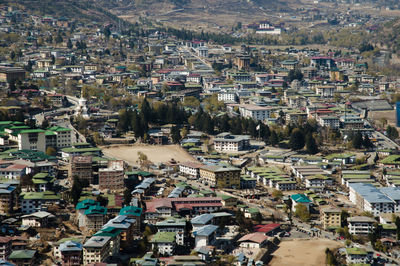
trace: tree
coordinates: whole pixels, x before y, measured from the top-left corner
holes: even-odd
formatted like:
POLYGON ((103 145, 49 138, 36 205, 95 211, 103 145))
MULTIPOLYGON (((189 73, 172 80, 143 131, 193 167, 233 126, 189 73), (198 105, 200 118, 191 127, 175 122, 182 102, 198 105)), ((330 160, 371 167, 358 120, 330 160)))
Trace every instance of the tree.
POLYGON ((76 205, 78 202, 80 197, 83 190, 83 185, 82 183, 77 176, 75 176, 73 181, 73 185, 70 192, 70 196, 74 205, 76 205))
POLYGON ((269 139, 269 143, 273 146, 277 145, 279 142, 278 136, 275 130, 271 130, 271 133, 269 139))
POLYGON ((395 222, 396 228, 396 232, 397 240, 400 240, 400 217, 398 216, 396 216, 395 222))
POLYGON ((353 136, 352 141, 351 143, 353 148, 358 149, 360 149, 362 146, 363 142, 363 138, 361 133, 359 132, 358 132, 353 136))
POLYGON ((309 154, 314 154, 318 153, 318 145, 317 145, 315 140, 312 134, 308 134, 306 138, 306 149, 309 154))
POLYGON ((13 62, 14 61, 16 57, 16 53, 12 50, 10 53, 10 58, 13 62))
POLYGON ((139 151, 137 154, 138 156, 138 161, 141 166, 142 167, 146 167, 148 169, 150 167, 151 163, 151 161, 149 161, 147 155, 142 152, 139 151))
POLYGON ((108 204, 108 198, 104 197, 100 195, 99 194, 96 198, 96 201, 99 202, 100 206, 106 207, 108 204))
POLYGON ((34 185, 32 181, 33 174, 26 174, 28 175, 23 175, 20 180, 20 183, 21 187, 32 187, 34 185))
POLYGON ((389 125, 388 124, 386 131, 387 136, 391 139, 393 140, 398 138, 399 136, 399 134, 396 128, 389 125))
POLYGON ((289 142, 289 147, 293 150, 299 150, 303 148, 305 144, 304 135, 302 131, 298 128, 296 128, 292 131, 289 142))
POLYGON ((363 141, 362 147, 363 146, 368 149, 373 148, 374 145, 373 144, 369 138, 368 136, 364 136, 363 141))
POLYGON ((272 193, 272 196, 276 199, 280 199, 284 196, 283 195, 282 191, 274 189, 272 193))
POLYGON ((129 189, 125 189, 124 192, 124 204, 125 206, 129 206, 132 199, 132 197, 131 190, 129 189))
POLYGON ((327 247, 325 251, 326 257, 326 265, 337 265, 337 262, 335 257, 332 251, 328 248, 327 247))
POLYGON ((303 75, 300 69, 296 68, 297 69, 291 70, 289 71, 288 76, 288 81, 289 83, 293 81, 293 80, 297 80, 301 81, 303 79, 303 75))
POLYGON ((47 147, 46 152, 47 155, 52 156, 56 156, 57 152, 55 148, 51 147, 47 147))
POLYGON ((174 143, 178 143, 180 141, 181 137, 179 128, 177 126, 173 126, 171 129, 171 137, 174 143))
POLYGON ((304 204, 297 204, 295 207, 295 216, 302 220, 304 222, 308 222, 310 218, 310 214, 307 208, 304 204))
POLYGON ((105 34, 106 39, 110 39, 109 38, 111 34, 110 28, 109 27, 105 27, 103 31, 104 36, 105 34))
POLYGON ((73 45, 71 39, 68 39, 67 43, 67 47, 68 49, 72 49, 73 47, 73 45))

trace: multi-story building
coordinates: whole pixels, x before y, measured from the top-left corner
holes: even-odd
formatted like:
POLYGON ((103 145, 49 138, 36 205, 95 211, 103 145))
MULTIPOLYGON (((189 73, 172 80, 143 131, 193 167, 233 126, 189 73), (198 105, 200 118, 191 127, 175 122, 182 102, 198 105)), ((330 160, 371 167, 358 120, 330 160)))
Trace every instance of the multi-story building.
POLYGON ((48 205, 58 204, 60 200, 60 196, 51 191, 47 191, 43 192, 24 192, 20 194, 20 204, 22 213, 27 214, 28 214, 40 211, 45 210, 48 205))
POLYGON ((209 184, 214 187, 221 188, 240 188, 240 181, 241 169, 232 166, 220 165, 208 165, 200 168, 200 178, 209 184))
POLYGON ((341 226, 341 211, 339 208, 329 207, 321 210, 321 219, 323 227, 325 230, 330 229, 340 228, 341 226))
POLYGON ((190 162, 186 162, 184 163, 180 163, 179 166, 179 172, 183 174, 192 177, 196 179, 199 178, 200 174, 200 168, 204 165, 200 163, 190 162))
POLYGON ((72 156, 71 158, 70 156, 69 172, 69 176, 72 180, 75 176, 76 177, 81 180, 87 180, 89 184, 93 184, 93 175, 92 160, 92 156, 72 156))
POLYGON ((362 216, 353 216, 355 217, 351 217, 347 218, 348 223, 349 233, 355 235, 367 235, 373 232, 374 230, 374 224, 378 222, 374 219, 370 217, 362 216))
POLYGON ((400 188, 386 189, 379 189, 375 187, 371 184, 365 183, 353 183, 349 185, 349 199, 359 208, 364 211, 370 212, 376 216, 382 213, 394 213, 396 209, 399 209, 399 200, 400 188))
POLYGON ((0 259, 5 260, 7 260, 12 251, 12 238, 10 237, 0 237, 0 259))
POLYGON ((83 264, 85 265, 99 263, 104 262, 110 255, 111 247, 110 243, 111 241, 111 237, 105 236, 93 236, 88 240, 87 240, 83 246, 83 264))
POLYGON ((51 147, 59 149, 67 147, 70 147, 72 143, 72 131, 71 129, 57 126, 53 126, 53 127, 48 128, 46 132, 46 145, 47 147, 51 147), (55 140, 54 142, 54 137, 51 138, 51 136, 55 136, 55 140))
POLYGON ((214 145, 214 149, 218 151, 232 152, 233 151, 239 151, 247 149, 250 147, 250 136, 246 135, 232 135, 228 133, 221 133, 215 137, 213 141, 214 145))
POLYGON ((0 81, 3 82, 7 82, 9 83, 17 80, 21 80, 21 81, 25 79, 25 75, 26 73, 24 69, 17 67, 0 67, 0 81))
POLYGON ((346 248, 346 261, 348 265, 367 265, 373 261, 373 251, 367 251, 366 249, 362 248, 355 247, 353 248, 346 248))
POLYGON ((338 117, 334 116, 319 116, 318 119, 319 122, 322 127, 328 127, 334 129, 338 129, 340 126, 340 121, 338 117))
POLYGON ((142 218, 143 209, 139 207, 133 206, 124 206, 120 211, 119 215, 125 216, 135 221, 133 224, 133 226, 132 230, 134 234, 136 234, 140 232, 140 229, 142 218))
POLYGON ((184 239, 186 224, 186 220, 184 219, 175 219, 171 217, 163 221, 159 222, 156 223, 156 225, 158 232, 173 232, 176 234, 175 239, 177 244, 180 245, 184 245, 184 239))
POLYGON ((91 199, 87 199, 80 202, 76 205, 76 211, 77 223, 79 227, 83 227, 87 230, 100 230, 105 222, 105 216, 107 212, 107 208, 100 206, 99 202, 95 201, 91 199))
POLYGON ((292 201, 292 210, 295 211, 297 205, 301 204, 305 206, 306 206, 307 210, 309 210, 311 202, 311 201, 306 195, 302 194, 293 194, 295 195, 291 195, 290 197, 292 201))
POLYGON ((23 130, 19 131, 18 135, 18 149, 21 150, 35 150, 45 152, 46 150, 46 146, 45 131, 41 129, 25 129, 27 130, 23 130))
POLYGON ((81 243, 72 241, 67 241, 65 242, 60 244, 59 249, 61 256, 61 265, 66 266, 77 266, 81 265, 81 260, 82 252, 83 248, 81 243))
POLYGON ((31 266, 35 265, 36 250, 13 250, 8 259, 9 261, 18 266, 31 266))
POLYGON ((294 190, 298 187, 297 186, 296 181, 286 180, 288 181, 280 181, 275 184, 275 189, 283 191, 294 190))
POLYGON ((117 190, 122 190, 125 188, 124 181, 124 161, 120 160, 118 161, 109 161, 108 163, 108 167, 99 169, 99 189, 104 190, 104 189, 117 190))
POLYGON ((121 230, 120 236, 120 240, 122 245, 129 245, 133 239, 134 233, 135 232, 134 228, 136 225, 136 220, 128 217, 124 215, 119 215, 114 218, 110 220, 104 225, 102 229, 111 228, 115 228, 121 230))
POLYGON ((249 104, 242 104, 238 106, 239 108, 240 115, 245 118, 251 118, 258 121, 263 121, 271 117, 271 115, 275 110, 275 108, 271 107, 257 106, 259 105, 249 104))
POLYGON ((225 92, 219 92, 218 95, 218 101, 226 102, 231 103, 236 103, 238 99, 238 95, 237 95, 236 91, 227 91, 225 92))
POLYGON ((150 241, 151 244, 153 249, 157 246, 159 253, 164 255, 173 255, 176 246, 176 242, 175 238, 176 234, 175 232, 157 232, 152 238, 150 241))
POLYGON ((16 202, 16 187, 11 184, 4 183, 0 183, 0 213, 1 215, 5 215, 11 213, 13 210, 14 205, 16 202))
POLYGON ((14 179, 20 180, 22 176, 28 174, 30 170, 28 166, 17 161, 16 162, 5 160, 0 160, 0 177, 7 179, 16 180, 14 179))

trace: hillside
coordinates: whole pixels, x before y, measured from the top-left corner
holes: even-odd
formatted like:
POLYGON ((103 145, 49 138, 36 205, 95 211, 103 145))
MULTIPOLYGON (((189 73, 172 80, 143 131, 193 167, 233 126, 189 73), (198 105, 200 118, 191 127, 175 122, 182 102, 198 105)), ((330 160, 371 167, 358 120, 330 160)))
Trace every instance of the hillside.
POLYGON ((96 1, 88 0, 18 0, 0 0, 0 4, 13 5, 17 6, 28 12, 39 15, 45 15, 57 17, 63 17, 76 19, 81 21, 100 22, 115 22, 119 18, 102 7, 102 3, 97 3, 96 1))

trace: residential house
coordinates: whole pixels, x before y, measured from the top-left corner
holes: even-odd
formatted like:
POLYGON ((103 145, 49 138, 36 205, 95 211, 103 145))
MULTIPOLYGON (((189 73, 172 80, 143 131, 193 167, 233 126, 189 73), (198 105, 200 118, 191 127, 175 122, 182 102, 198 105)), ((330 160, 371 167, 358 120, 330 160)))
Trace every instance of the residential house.
POLYGON ((124 181, 124 172, 125 174, 124 167, 125 163, 121 160, 117 161, 109 161, 108 163, 108 167, 99 169, 99 189, 122 190, 125 188, 124 181))
POLYGON ((209 165, 200 167, 200 178, 212 186, 219 188, 240 188, 240 177, 241 169, 232 166, 220 165, 209 165))
POLYGON ((27 214, 28 214, 40 211, 45 210, 48 205, 58 204, 60 200, 60 196, 51 191, 47 191, 43 192, 24 192, 20 194, 20 204, 22 213, 27 214))
POLYGON ((164 256, 166 255, 168 256, 173 255, 175 250, 176 244, 176 239, 175 241, 176 233, 174 232, 158 232, 151 238, 150 243, 152 244, 152 248, 153 250, 156 246, 158 248, 158 252, 164 256))
POLYGON ((355 217, 351 217, 347 218, 348 223, 349 233, 355 235, 367 235, 371 233, 375 230, 374 225, 378 222, 374 219, 370 217, 364 216, 353 216, 355 217))
POLYGON ((35 212, 30 214, 24 215, 20 218, 22 218, 22 225, 24 226, 41 228, 45 228, 47 227, 54 221, 55 217, 54 215, 48 212, 44 211, 38 211, 40 212, 35 212))
POLYGON ((198 179, 200 176, 200 168, 204 165, 200 163, 190 162, 186 162, 184 163, 180 163, 179 165, 179 169, 180 173, 193 178, 198 179))
POLYGON ((1 237, 0 238, 0 259, 4 260, 8 260, 8 258, 12 251, 12 238, 7 236, 3 236, 1 237))
POLYGON ((9 261, 13 263, 17 266, 31 266, 35 265, 36 250, 13 250, 8 259, 9 261))
POLYGON ((16 202, 16 186, 12 184, 6 183, 0 183, 0 215, 3 215, 11 213, 13 211, 14 205, 16 202))
POLYGON ((328 208, 324 208, 320 211, 321 215, 321 220, 323 227, 325 230, 332 229, 340 228, 341 226, 341 213, 342 211, 338 208, 330 207, 326 207, 328 208))
POLYGON ((83 247, 81 243, 72 241, 67 241, 65 242, 60 244, 59 248, 61 256, 61 265, 66 266, 77 266, 81 265, 81 260, 83 247))
POLYGON ((311 201, 306 195, 302 194, 293 194, 295 195, 291 195, 290 197, 292 201, 292 210, 295 211, 297 205, 301 204, 305 206, 306 206, 307 210, 309 210, 310 209, 311 201))
POLYGON ((92 236, 91 238, 87 240, 83 246, 83 264, 86 265, 104 262, 110 255, 111 248, 110 245, 111 237, 105 236, 92 236))
POLYGON ((199 228, 195 231, 193 231, 193 235, 195 238, 195 247, 198 248, 203 246, 207 246, 214 245, 214 244, 216 240, 216 232, 218 228, 218 226, 214 225, 206 225, 204 226, 199 228))
POLYGON ((355 248, 346 248, 346 261, 350 266, 350 264, 359 265, 366 265, 372 262, 373 260, 373 251, 370 251, 370 252, 363 248, 353 247, 355 248))
POLYGON ((157 222, 155 226, 157 227, 158 232, 173 232, 176 234, 175 237, 176 243, 179 245, 184 245, 185 237, 184 239, 186 227, 186 220, 184 219, 176 219, 171 217, 163 221, 157 222))
POLYGON ((247 149, 250 147, 250 136, 244 135, 232 135, 229 133, 219 133, 213 140, 214 145, 214 149, 217 151, 230 152, 235 152, 247 149))
POLYGON ((242 237, 238 240, 239 245, 241 248, 252 249, 258 249, 266 246, 268 241, 268 239, 269 237, 263 233, 250 233, 252 234, 248 234, 242 237))

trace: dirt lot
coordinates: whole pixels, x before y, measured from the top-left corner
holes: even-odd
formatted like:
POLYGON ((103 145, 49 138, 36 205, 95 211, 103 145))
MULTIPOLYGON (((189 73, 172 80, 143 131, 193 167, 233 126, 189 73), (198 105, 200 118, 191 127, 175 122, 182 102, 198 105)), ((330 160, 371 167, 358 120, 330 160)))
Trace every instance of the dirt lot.
POLYGON ((305 265, 310 266, 315 265, 317 266, 325 264, 325 249, 328 248, 333 249, 337 248, 342 247, 342 244, 338 242, 326 239, 317 239, 315 240, 302 240, 284 241, 279 244, 279 248, 273 253, 273 258, 270 265, 274 266, 289 265, 305 265))
POLYGON ((138 161, 138 152, 143 152, 148 158, 151 162, 156 163, 163 163, 168 162, 171 158, 179 162, 195 161, 195 159, 182 148, 178 145, 156 145, 136 144, 131 145, 113 145, 105 147, 102 147, 103 152, 106 156, 118 159, 125 160, 128 164, 138 166, 137 159, 138 161))
POLYGON ((391 110, 389 111, 373 111, 369 113, 369 118, 372 118, 379 126, 380 124, 380 119, 384 118, 387 119, 388 124, 395 126, 396 122, 396 112, 395 110, 391 110))

